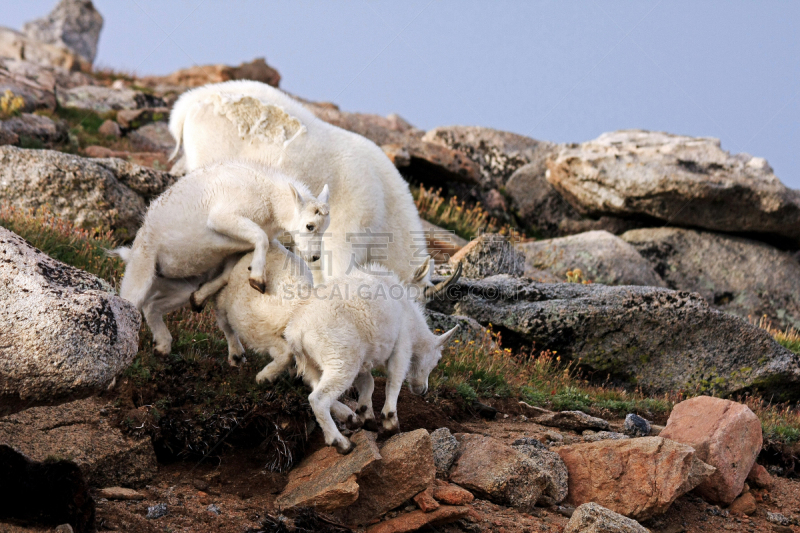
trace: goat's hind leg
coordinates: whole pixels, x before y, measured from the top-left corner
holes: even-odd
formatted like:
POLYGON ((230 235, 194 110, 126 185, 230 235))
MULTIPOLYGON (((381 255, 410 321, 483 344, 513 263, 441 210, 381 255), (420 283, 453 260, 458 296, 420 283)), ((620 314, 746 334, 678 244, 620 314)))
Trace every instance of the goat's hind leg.
POLYGON ((161 278, 156 278, 145 300, 142 311, 146 321, 152 332, 155 345, 154 350, 155 355, 165 356, 171 352, 172 337, 164 321, 163 316, 168 313, 178 309, 185 305, 191 293, 196 287, 190 281, 161 278))
POLYGON ((221 209, 214 209, 209 215, 207 225, 210 229, 239 241, 248 242, 254 244, 254 250, 249 282, 252 287, 263 294, 267 288, 266 282, 267 272, 266 254, 269 248, 269 237, 257 223, 246 217, 221 209))
POLYGON ((218 325, 225 335, 228 346, 228 362, 230 366, 236 367, 245 362, 245 350, 237 334, 233 329, 228 320, 226 312, 222 309, 216 308, 215 312, 218 325))
POLYGON ((201 312, 209 298, 214 295, 227 285, 232 271, 242 256, 239 254, 228 258, 225 263, 222 271, 219 275, 204 283, 196 290, 191 295, 189 301, 192 310, 196 312, 201 312))
POLYGON ((335 370, 324 370, 318 382, 309 396, 309 402, 325 437, 326 444, 335 445, 339 453, 346 454, 353 450, 354 444, 340 433, 330 413, 335 402, 339 404, 338 399, 350 385, 355 377, 355 372, 349 372, 344 369, 335 370))
POLYGON ((265 381, 274 382, 282 372, 288 369, 291 364, 293 357, 292 351, 287 342, 280 338, 276 345, 269 348, 269 353, 273 360, 262 369, 256 376, 257 383, 262 383, 265 381))

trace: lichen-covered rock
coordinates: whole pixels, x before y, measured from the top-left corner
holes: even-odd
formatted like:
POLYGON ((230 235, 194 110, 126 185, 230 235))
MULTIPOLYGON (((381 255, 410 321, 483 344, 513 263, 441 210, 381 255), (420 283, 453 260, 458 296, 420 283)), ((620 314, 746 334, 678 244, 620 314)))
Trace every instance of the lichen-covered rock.
POLYGON ((564 146, 548 163, 550 183, 582 214, 593 216, 610 215, 626 217, 647 216, 663 220, 675 225, 697 227, 726 232, 747 232, 780 236, 794 243, 800 243, 800 191, 788 189, 776 176, 765 159, 744 154, 732 155, 721 149, 719 139, 691 137, 638 130, 624 130, 605 134, 594 140, 578 145, 564 146))
POLYGON ((649 533, 649 530, 634 520, 626 517, 595 503, 590 502, 577 507, 570 518, 563 533, 649 533))
POLYGON ((800 263, 788 253, 778 250, 767 244, 742 238, 709 232, 667 227, 631 230, 620 237, 629 243, 647 260, 670 288, 700 293, 713 307, 744 318, 767 316, 775 326, 800 328, 800 263))
POLYGON ((137 352, 140 314, 132 305, 115 295, 113 288, 104 281, 92 275, 54 260, 33 247, 13 232, 0 227, 0 336, 3 340, 0 350, 0 414, 12 412, 24 407, 62 402, 103 391, 132 361, 137 352))
POLYGON ((707 479, 715 469, 700 460, 690 446, 659 437, 646 437, 638 439, 610 440, 564 446, 555 449, 566 464, 569 474, 569 493, 567 501, 574 505, 595 502, 625 516, 639 520, 646 519, 666 511, 674 500, 707 479))
POLYGON ((61 0, 51 12, 45 17, 24 24, 23 30, 27 36, 36 41, 66 48, 83 58, 90 65, 94 61, 97 51, 97 45, 103 24, 103 17, 94 7, 91 0, 61 0))
POLYGON ((127 88, 117 89, 109 87, 88 85, 75 87, 58 92, 57 96, 59 105, 67 107, 91 110, 101 114, 114 110, 167 107, 163 99, 146 93, 127 88))
POLYGON ((31 150, 2 145, 0 149, 0 195, 8 205, 24 209, 36 209, 46 206, 55 214, 85 228, 107 228, 115 230, 121 237, 132 237, 140 224, 146 208, 145 199, 154 196, 162 191, 162 183, 166 186, 175 179, 165 173, 143 168, 120 160, 95 160, 49 150, 31 150))
POLYGON ((510 505, 523 512, 530 512, 545 490, 550 479, 535 463, 522 453, 492 438, 474 434, 459 434, 459 455, 450 473, 450 480, 478 495, 500 504, 510 505))
POLYGON ((37 140, 45 144, 49 144, 65 140, 67 137, 67 126, 62 122, 55 122, 49 117, 26 113, 19 115, 0 122, 0 129, 7 131, 12 132, 21 138, 26 138, 29 140, 37 140))
POLYGON ((0 419, 0 444, 7 444, 22 452, 35 461, 43 461, 54 458, 66 458, 78 465, 87 481, 93 487, 121 486, 130 487, 142 487, 156 475, 158 467, 150 437, 136 438, 125 436, 115 425, 106 403, 94 398, 89 398, 55 406, 34 407, 0 419))
POLYGON ((525 259, 523 254, 516 250, 512 242, 505 235, 486 233, 472 240, 454 255, 450 259, 450 265, 462 264, 462 276, 466 278, 479 279, 498 274, 508 274, 514 276, 522 276, 524 271, 525 259))
POLYGON ((746 405, 728 400, 706 396, 699 396, 679 403, 674 407, 665 429, 659 435, 692 446, 697 452, 697 457, 716 468, 714 474, 697 487, 696 491, 706 500, 717 503, 729 504, 742 492, 745 482, 762 447, 762 430, 760 420, 746 405))
POLYGON ((445 478, 456 457, 458 452, 459 443, 456 438, 453 436, 448 428, 439 428, 430 434, 432 444, 434 464, 438 473, 445 478))
POLYGON ((592 231, 567 237, 521 243, 516 247, 525 254, 525 272, 548 271, 562 279, 566 279, 566 273, 577 268, 581 270, 585 278, 595 283, 610 285, 636 285, 665 287, 666 285, 647 260, 640 255, 635 248, 620 238, 606 231, 592 231))
POLYGON ((602 418, 594 417, 578 410, 564 411, 547 414, 541 417, 536 418, 536 423, 546 426, 576 431, 593 430, 608 430, 610 426, 608 422, 602 418))
POLYGON ((699 295, 651 287, 587 285, 573 283, 541 284, 521 278, 500 275, 480 280, 461 279, 450 287, 446 294, 428 304, 430 308, 439 312, 469 316, 485 326, 490 323, 507 338, 554 349, 563 357, 570 357, 595 370, 633 381, 644 388, 655 393, 685 389, 707 391, 728 395, 754 389, 767 390, 776 398, 797 398, 800 394, 800 357, 777 343, 767 332, 736 317, 714 310, 699 295))
POLYGON ((627 435, 638 437, 642 437, 650 435, 652 428, 650 422, 640 416, 633 413, 628 413, 624 421, 623 429, 627 435))
POLYGON ((523 438, 517 440, 512 444, 512 448, 526 455, 537 467, 541 471, 547 476, 548 480, 544 493, 556 503, 563 501, 566 497, 568 493, 568 471, 566 465, 558 454, 550 450, 543 444, 535 438, 523 438))
POLYGON ((0 57, 27 61, 45 66, 53 66, 63 68, 67 70, 89 70, 89 64, 79 56, 66 48, 38 41, 29 37, 22 33, 9 28, 0 27, 0 57))

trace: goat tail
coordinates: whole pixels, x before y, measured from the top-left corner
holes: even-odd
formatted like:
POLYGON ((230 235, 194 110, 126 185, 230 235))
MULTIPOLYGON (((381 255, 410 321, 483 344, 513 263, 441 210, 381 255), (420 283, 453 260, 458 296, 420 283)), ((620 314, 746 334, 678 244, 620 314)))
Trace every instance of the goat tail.
POLYGON ((305 374, 308 363, 308 358, 303 346, 303 331, 293 323, 290 323, 284 331, 284 337, 295 360, 297 375, 302 376, 305 374))
POLYGON ((122 246, 111 250, 106 249, 105 254, 110 257, 117 257, 121 259, 124 263, 128 263, 130 261, 131 253, 131 248, 122 246))
POLYGON ((125 273, 120 285, 120 296, 135 305, 137 309, 141 310, 156 276, 157 264, 157 255, 140 247, 134 247, 125 251, 120 249, 114 250, 126 263, 125 273))
POLYGON ((195 99, 187 96, 191 93, 185 93, 185 97, 178 100, 171 110, 168 129, 175 141, 175 147, 168 160, 171 162, 176 158, 183 144, 183 136, 184 126, 189 110, 195 99))

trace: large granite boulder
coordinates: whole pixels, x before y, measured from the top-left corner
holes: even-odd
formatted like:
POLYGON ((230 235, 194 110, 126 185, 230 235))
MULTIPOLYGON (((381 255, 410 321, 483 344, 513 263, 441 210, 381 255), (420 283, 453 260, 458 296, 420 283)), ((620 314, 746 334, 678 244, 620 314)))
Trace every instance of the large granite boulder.
POLYGON ((590 369, 631 381, 654 393, 681 390, 706 391, 728 396, 750 389, 767 390, 777 398, 796 398, 800 396, 800 357, 779 345, 767 332, 737 317, 712 309, 700 295, 651 287, 588 285, 572 283, 544 284, 500 274, 481 280, 462 279, 452 285, 446 293, 429 304, 433 310, 472 317, 485 326, 491 322, 506 342, 524 346, 534 343, 537 348, 557 350, 560 355, 574 358, 590 369))
POLYGON ((800 191, 788 189, 776 176, 765 159, 744 154, 732 155, 721 149, 719 139, 691 137, 638 130, 624 130, 605 134, 594 140, 578 145, 564 146, 548 163, 550 183, 581 213, 592 216, 610 215, 626 217, 646 217, 662 220, 674 225, 697 227, 726 232, 746 232, 776 236, 794 244, 800 243, 800 191))
POLYGON ((63 47, 38 41, 10 28, 0 27, 0 57, 20 60, 24 60, 45 66, 61 67, 67 70, 89 70, 90 65, 78 55, 63 47))
POLYGON ((63 122, 59 121, 57 122, 48 117, 27 113, 23 113, 18 116, 15 116, 0 122, 0 129, 13 133, 21 139, 25 139, 29 141, 38 141, 44 144, 48 145, 66 140, 68 133, 67 125, 63 122))
POLYGON ((120 236, 132 238, 141 223, 146 207, 146 201, 160 193, 176 179, 164 172, 145 168, 117 159, 90 159, 50 150, 28 150, 4 145, 0 149, 0 194, 6 204, 25 209, 36 209, 46 205, 54 214, 87 228, 107 228, 115 230, 120 236))
POLYGON ((525 254, 525 271, 535 273, 544 270, 553 274, 563 280, 567 278, 567 272, 577 268, 581 270, 585 278, 595 283, 610 285, 638 285, 662 287, 666 286, 651 264, 637 252, 635 248, 620 238, 606 231, 593 231, 566 237, 521 243, 516 247, 525 254))
POLYGON ((36 41, 66 48, 81 57, 88 65, 92 64, 96 56, 99 37, 103 24, 103 17, 94 7, 91 0, 61 0, 51 12, 45 17, 28 22, 24 25, 23 30, 28 37, 36 41))
POLYGON ((130 303, 119 298, 108 283, 85 272, 59 262, 42 253, 13 232, 0 227, 0 336, 3 340, 0 350, 0 414, 6 414, 33 405, 54 404, 104 391, 132 361, 137 352, 140 314, 130 303))
POLYGON ((633 230, 623 234, 621 238, 631 244, 647 260, 670 288, 700 293, 713 307, 746 319, 756 320, 765 315, 775 326, 800 328, 800 264, 795 257, 763 243, 742 238, 695 230, 664 227, 633 230))
POLYGON ((66 107, 90 110, 99 113, 105 113, 115 110, 133 110, 137 109, 166 107, 165 101, 160 97, 132 89, 126 88, 118 88, 90 85, 74 87, 58 92, 57 96, 59 105, 66 107))

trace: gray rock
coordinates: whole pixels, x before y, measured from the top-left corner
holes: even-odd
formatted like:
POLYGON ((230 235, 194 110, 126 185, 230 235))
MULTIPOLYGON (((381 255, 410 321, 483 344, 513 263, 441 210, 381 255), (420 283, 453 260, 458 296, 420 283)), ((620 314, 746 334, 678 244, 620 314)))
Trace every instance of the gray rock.
POLYGON ((121 160, 113 159, 91 159, 49 150, 31 150, 2 145, 0 149, 0 194, 6 204, 23 209, 36 209, 46 205, 55 215, 72 221, 80 227, 93 228, 101 227, 115 230, 120 237, 132 237, 140 224, 146 208, 146 200, 158 194, 175 179, 167 173, 143 168, 121 160))
POLYGON ((587 430, 582 433, 582 437, 584 442, 596 442, 604 440, 621 440, 631 438, 624 434, 612 431, 596 431, 587 430))
POLYGON ((528 457, 536 466, 539 470, 545 474, 548 479, 548 481, 543 494, 550 498, 556 503, 563 501, 566 497, 568 493, 568 471, 566 465, 558 454, 549 450, 549 449, 535 438, 523 438, 515 441, 512 445, 514 449, 528 457))
POLYGON ((0 146, 7 145, 17 145, 20 141, 19 136, 15 133, 4 129, 0 127, 0 146))
POLYGON ((480 168, 481 182, 485 187, 503 187, 515 171, 525 165, 533 163, 539 165, 543 173, 545 169, 544 162, 554 149, 555 145, 516 134, 483 127, 467 126, 450 126, 436 128, 427 132, 422 138, 425 141, 435 143, 466 154, 480 168))
MULTIPOLYGON (((97 399, 89 398, 55 406, 33 407, 12 415, 0 418, 0 444, 6 444, 25 454, 35 461, 43 461, 55 458, 65 458, 77 464, 90 486, 98 487, 113 487, 124 495, 111 496, 107 491, 102 497, 120 499, 141 499, 135 492, 118 487, 142 487, 156 475, 158 467, 153 447, 149 438, 133 438, 123 435, 106 412, 108 404, 97 399)), ((105 489, 113 493, 115 489, 105 489)))
POLYGON ((106 119, 98 129, 98 133, 109 136, 118 138, 121 137, 122 133, 121 129, 118 123, 112 120, 106 119))
POLYGON ((454 315, 448 315, 430 310, 427 314, 427 321, 429 326, 437 335, 449 330, 458 325, 459 329, 453 338, 465 344, 473 340, 476 344, 485 343, 494 344, 489 331, 472 318, 454 315))
POLYGON ((585 285, 572 283, 542 284, 501 274, 482 280, 462 279, 452 285, 442 299, 428 304, 435 311, 472 317, 482 324, 492 323, 505 339, 557 350, 562 357, 571 357, 591 369, 632 381, 654 393, 679 390, 706 391, 721 395, 741 393, 748 389, 765 390, 779 398, 796 398, 800 393, 800 357, 779 345, 767 332, 736 317, 714 310, 698 295, 652 287, 585 285))
POLYGON ((649 421, 633 413, 628 413, 624 422, 623 429, 626 434, 635 437, 644 437, 650 435, 652 427, 649 421))
POLYGON ((766 515, 769 522, 782 526, 788 526, 792 524, 792 520, 784 515, 780 513, 767 511, 766 515))
POLYGON ((89 70, 90 66, 84 59, 66 48, 41 42, 31 38, 22 33, 9 28, 0 27, 0 57, 19 60, 24 60, 45 66, 54 66, 63 68, 67 70, 89 70))
POLYGON ((490 234, 486 233, 474 239, 451 257, 450 264, 454 265, 460 262, 463 268, 462 276, 466 278, 479 279, 498 274, 508 274, 514 276, 522 276, 524 271, 525 258, 514 246, 507 237, 499 234, 490 234))
POLYGON ((518 217, 526 224, 535 228, 541 236, 551 237, 570 233, 569 221, 577 222, 583 218, 577 210, 569 203, 561 195, 546 179, 546 158, 542 157, 535 161, 519 168, 507 179, 505 190, 518 217))
POLYGON ((97 44, 103 24, 103 17, 94 7, 91 0, 61 0, 48 16, 26 23, 23 28, 24 33, 33 40, 66 48, 80 56, 89 64, 93 63, 97 50, 97 44))
POLYGON ((714 308, 751 320, 767 316, 774 326, 800 328, 800 263, 788 253, 780 251, 766 244, 742 238, 694 230, 664 227, 629 231, 621 237, 634 246, 662 277, 670 288, 700 293, 714 308))
POLYGON ((146 519, 157 519, 167 515, 168 511, 167 504, 165 503, 160 503, 155 505, 147 507, 146 519))
POLYGON ((620 238, 605 231, 593 231, 571 236, 547 240, 519 243, 516 248, 524 253, 526 274, 545 270, 565 281, 567 272, 579 268, 585 278, 595 283, 610 285, 637 285, 665 287, 666 285, 656 272, 651 264, 639 254, 635 248, 620 238))
POLYGON ((67 137, 67 126, 62 122, 57 123, 48 117, 28 113, 24 113, 1 122, 0 129, 14 133, 21 139, 25 138, 38 140, 44 143, 49 144, 65 140, 67 137))
POLYGON ((790 189, 780 182, 764 159, 746 154, 732 155, 721 149, 719 139, 690 137, 638 130, 625 130, 606 134, 586 143, 563 147, 555 157, 548 161, 548 180, 580 213, 591 216, 653 217, 675 225, 697 227, 726 232, 748 232, 778 236, 796 244, 800 242, 800 191, 790 189))
MULTIPOLYGON (((57 66, 37 64, 23 59, 3 58, 0 61, 0 79, 3 72, 20 80, 25 80, 25 83, 38 85, 51 93, 56 89, 61 90, 84 85, 97 85, 96 80, 90 75, 80 71, 70 70, 57 66)), ((54 95, 51 94, 52 104, 55 105, 54 95)))
POLYGON ((75 87, 58 92, 57 96, 59 105, 66 107, 91 110, 101 114, 114 110, 165 107, 165 102, 159 97, 131 89, 124 88, 118 89, 102 86, 87 85, 75 87))
POLYGON ((445 478, 448 472, 456 458, 459 444, 448 428, 440 428, 430 433, 433 449, 433 458, 437 473, 445 478))
POLYGON ((565 528, 563 533, 649 533, 648 529, 644 527, 636 521, 614 512, 596 503, 586 503, 576 508, 565 528))
POLYGON ((215 504, 209 504, 206 509, 207 511, 212 513, 216 515, 219 515, 221 511, 220 510, 219 506, 215 504))
POLYGON ((130 133, 128 136, 133 147, 141 151, 150 152, 171 152, 174 148, 175 142, 170 133, 166 122, 154 122, 141 127, 130 133))
POLYGON ((556 427, 580 432, 586 430, 608 430, 610 426, 608 422, 604 419, 591 416, 581 411, 562 411, 546 415, 535 419, 536 423, 550 427, 556 427))
POLYGON ((0 351, 0 414, 29 406, 57 403, 103 391, 132 361, 137 352, 140 314, 130 303, 119 298, 108 283, 92 275, 54 260, 12 232, 0 227, 0 337, 3 341, 0 351))

